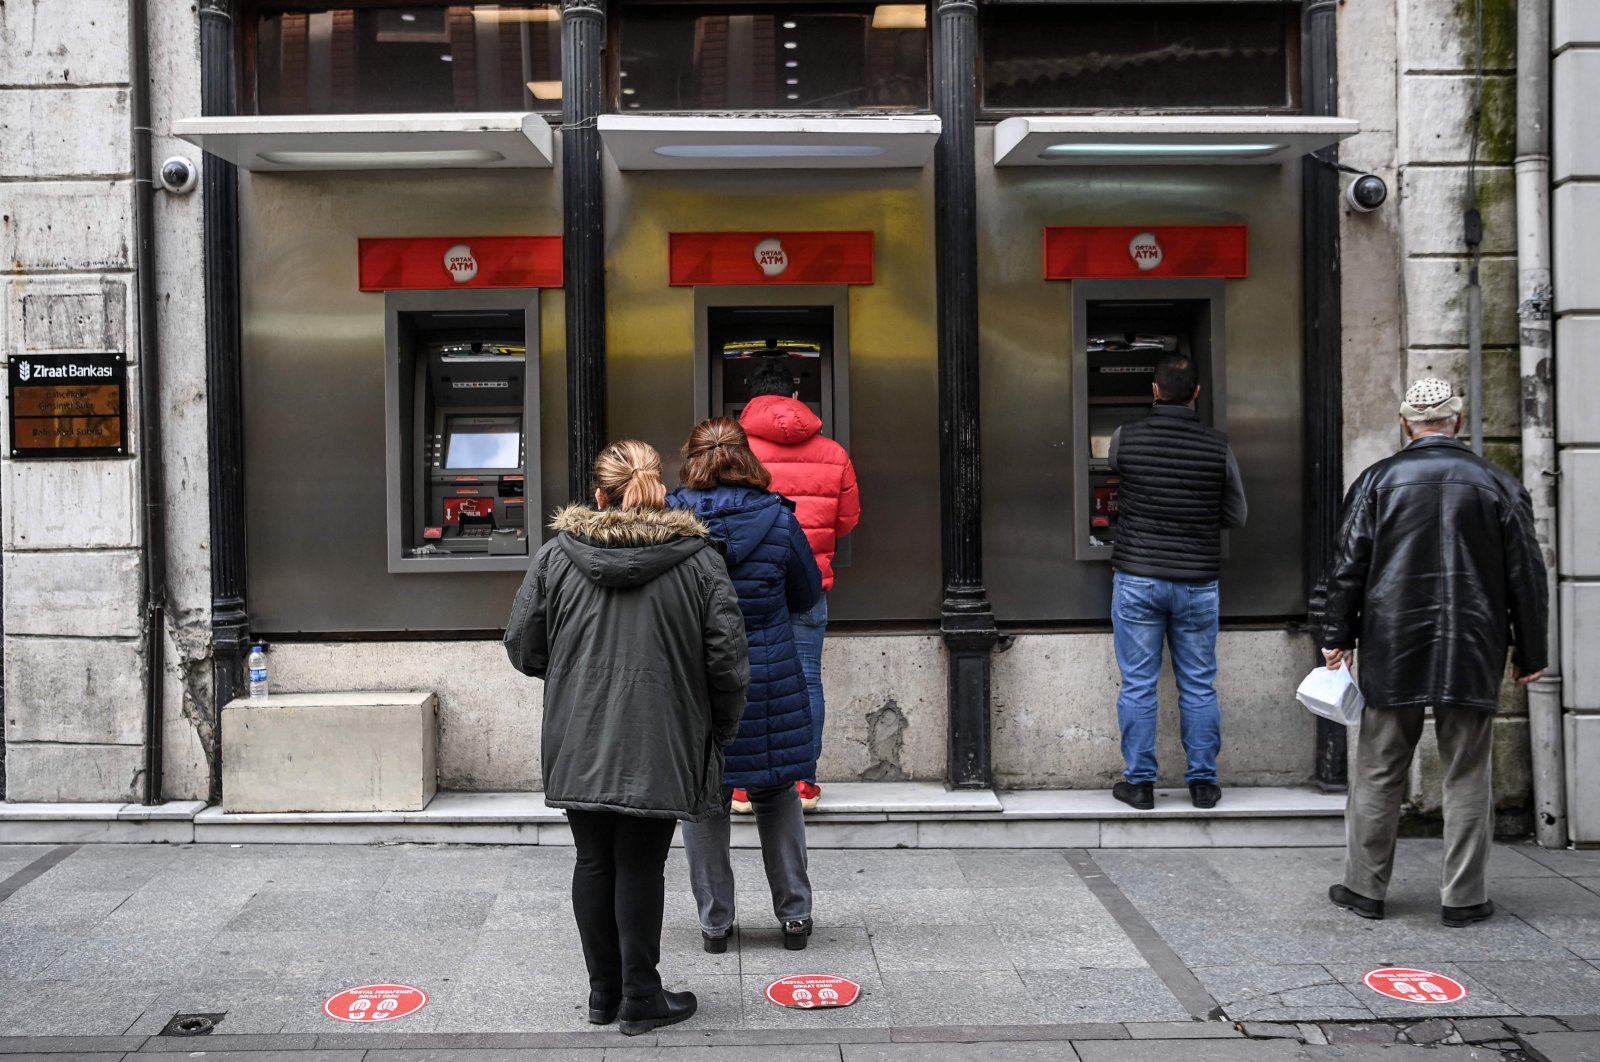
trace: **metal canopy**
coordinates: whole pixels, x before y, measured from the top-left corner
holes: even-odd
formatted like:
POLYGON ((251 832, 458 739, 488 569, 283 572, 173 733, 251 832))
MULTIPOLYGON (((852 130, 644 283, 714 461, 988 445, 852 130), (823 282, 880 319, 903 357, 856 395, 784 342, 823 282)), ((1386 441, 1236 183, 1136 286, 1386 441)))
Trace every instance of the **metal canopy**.
POLYGON ((602 140, 621 170, 922 168, 927 163, 942 128, 938 116, 922 114, 855 118, 827 117, 719 117, 676 115, 602 115, 598 120, 602 140))
POLYGON ((1266 165, 1289 162, 1360 132, 1356 120, 1336 117, 1274 116, 1120 116, 1047 116, 1010 118, 995 126, 995 166, 1112 165, 1266 165))
POLYGON ((261 172, 470 168, 548 168, 552 166, 552 131, 544 118, 533 112, 486 112, 433 114, 239 116, 187 118, 173 123, 177 136, 245 170, 261 172))

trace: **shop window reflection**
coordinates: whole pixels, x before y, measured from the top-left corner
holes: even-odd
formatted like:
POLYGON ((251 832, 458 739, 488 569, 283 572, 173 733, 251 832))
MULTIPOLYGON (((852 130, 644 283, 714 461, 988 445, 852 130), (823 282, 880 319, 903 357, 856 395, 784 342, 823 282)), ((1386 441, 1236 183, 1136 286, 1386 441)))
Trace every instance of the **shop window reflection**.
POLYGON ((1227 0, 1223 2, 1022 4, 986 5, 981 9, 980 48, 982 107, 991 114, 1037 111, 1298 111, 1300 10, 1296 3, 1227 0))
POLYGON ((244 94, 259 115, 304 114, 523 111, 558 113, 561 105, 560 20, 558 4, 520 3, 389 6, 320 6, 263 3, 246 25, 254 40, 247 43, 244 94))
POLYGON ((618 55, 613 106, 618 111, 793 111, 928 110, 929 100, 927 4, 837 4, 733 5, 709 3, 627 4, 617 15, 618 55))

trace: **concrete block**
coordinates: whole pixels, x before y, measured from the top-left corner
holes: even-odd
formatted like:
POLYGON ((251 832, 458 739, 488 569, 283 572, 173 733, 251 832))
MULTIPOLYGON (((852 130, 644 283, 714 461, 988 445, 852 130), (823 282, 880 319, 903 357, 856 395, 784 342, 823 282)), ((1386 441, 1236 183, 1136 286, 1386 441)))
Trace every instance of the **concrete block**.
MULTIPOLYGON (((1465 348, 1468 343, 1468 287, 1470 263, 1467 259, 1411 258, 1404 265, 1407 343, 1416 346, 1465 348)), ((1491 259, 1481 261, 1480 275, 1483 303, 1483 342, 1489 346, 1513 347, 1518 341, 1517 282, 1515 259, 1491 259)))
POLYGON ((1339 102, 1338 114, 1361 114, 1362 133, 1341 145, 1341 160, 1353 166, 1374 165, 1376 160, 1390 161, 1393 157, 1392 134, 1397 125, 1397 56, 1398 34, 1396 4, 1346 5, 1341 13, 1338 36, 1339 102), (1374 131, 1391 135, 1385 151, 1369 153, 1374 131))
POLYGON ((7 740, 6 751, 7 802, 23 803, 134 802, 143 798, 144 751, 141 745, 101 744, 32 744, 7 740))
POLYGON ((1600 445, 1600 376, 1600 316, 1570 316, 1557 319, 1555 326, 1556 357, 1554 361, 1557 410, 1557 440, 1560 445, 1600 445))
POLYGON ((5 552, 4 629, 8 635, 26 634, 92 638, 135 638, 141 635, 142 596, 141 563, 138 552, 120 550, 79 552, 5 552))
POLYGON ((827 638, 824 651, 823 672, 826 719, 819 775, 822 781, 943 781, 947 772, 948 705, 946 657, 939 637, 920 635, 834 636, 827 638))
MULTIPOLYGON (((992 724, 997 787, 1107 789, 1123 767, 1116 707, 1120 678, 1109 633, 1020 635, 1009 650, 994 657, 992 724)), ((1309 638, 1278 631, 1225 631, 1218 639, 1219 684, 1227 692, 1222 701, 1222 747, 1218 765, 1226 786, 1290 785, 1306 783, 1312 774, 1314 718, 1293 701, 1293 691, 1309 669, 1313 650, 1309 638)), ((1168 663, 1161 680, 1158 749, 1160 786, 1181 786, 1185 762, 1178 734, 1175 688, 1168 663)))
POLYGON ((121 176, 131 174, 130 124, 128 90, 123 88, 88 89, 0 89, 0 137, 12 148, 0 155, 0 177, 21 178, 121 176))
POLYGON ((1576 844, 1600 844, 1600 715, 1569 715, 1564 717, 1568 827, 1570 838, 1576 844))
MULTIPOLYGON (((1463 164, 1469 159, 1474 78, 1468 75, 1454 76, 1407 76, 1400 78, 1399 163, 1463 164)), ((1515 123, 1515 86, 1512 77, 1491 75, 1485 79, 1479 162, 1510 164, 1514 159, 1515 123)))
POLYGON ((1560 451, 1561 479, 1558 528, 1560 542, 1558 554, 1561 575, 1582 578, 1600 577, 1600 449, 1565 448, 1560 451))
POLYGON ((125 180, 39 182, 8 184, 7 208, 0 216, 0 258, 16 271, 61 272, 127 268, 131 266, 132 222, 132 181, 125 180))
MULTIPOLYGON (((1486 437, 1513 437, 1520 435, 1520 368, 1518 351, 1506 348, 1490 348, 1483 351, 1483 412, 1486 437)), ((1425 376, 1436 376, 1449 381, 1463 393, 1470 382, 1470 352, 1465 350, 1413 349, 1406 352, 1404 379, 1406 383, 1425 376)), ((1392 416, 1397 412, 1398 402, 1385 411, 1392 416)))
POLYGON ((1553 12, 1552 45, 1556 50, 1576 45, 1600 46, 1600 8, 1590 0, 1554 0, 1553 12))
POLYGON ((1559 587, 1561 656, 1563 674, 1562 699, 1564 708, 1600 713, 1600 655, 1592 651, 1579 651, 1587 648, 1596 631, 1600 631, 1600 583, 1562 582, 1559 587))
POLYGON ((5 710, 7 740, 69 743, 130 744, 142 742, 144 732, 144 686, 145 662, 138 642, 101 640, 6 637, 5 710))
POLYGON ((0 490, 6 501, 0 516, 0 539, 6 549, 38 549, 135 548, 140 544, 138 462, 126 458, 80 461, 7 460, 0 467, 0 490))
POLYGON ((1600 257, 1592 252, 1600 237, 1600 184, 1569 184, 1557 186, 1553 194, 1552 246, 1554 263, 1555 310, 1559 313, 1600 312, 1600 257))
POLYGON ((123 352, 133 356, 136 352, 129 349, 134 330, 128 278, 121 276, 70 276, 18 277, 12 281, 12 297, 6 301, 4 340, 0 352, 5 357, 34 353, 123 352))
MULTIPOLYGON (((1467 170, 1463 167, 1410 167, 1403 172, 1401 198, 1406 252, 1411 255, 1460 254, 1468 251, 1463 239, 1462 214, 1469 205, 1467 194, 1467 170)), ((1477 205, 1484 216, 1484 240, 1480 251, 1485 254, 1514 254, 1516 249, 1516 216, 1514 171, 1508 167, 1480 168, 1477 174, 1477 205)))
POLYGON ((222 712, 223 808, 230 813, 320 811, 402 811, 423 809, 437 790, 438 700, 432 692, 408 691, 395 693, 353 692, 273 695, 263 704, 241 699, 229 703, 222 712))
MULTIPOLYGON (((1492 780, 1496 809, 1521 809, 1530 806, 1532 787, 1529 734, 1526 718, 1497 717, 1493 726, 1492 780)), ((1442 811, 1442 767, 1440 761, 1434 720, 1429 717, 1411 766, 1410 801, 1417 810, 1427 815, 1439 815, 1442 811)))
POLYGON ((1577 48, 1562 52, 1554 58, 1552 68, 1552 179, 1558 182, 1574 178, 1600 175, 1600 146, 1593 135, 1593 100, 1600 96, 1600 48, 1577 48))
MULTIPOLYGON (((1475 29, 1472 5, 1453 0, 1408 0, 1401 6, 1401 52, 1403 69, 1408 72, 1425 71, 1459 72, 1473 69, 1475 61, 1475 29)), ((1485 0, 1483 7, 1484 63, 1488 70, 1511 71, 1515 66, 1516 20, 1515 0, 1485 0)))
POLYGON ((53 0, 13 0, 0 7, 0 68, 8 85, 103 85, 128 82, 128 12, 126 0, 72 0, 71 4, 53 0))

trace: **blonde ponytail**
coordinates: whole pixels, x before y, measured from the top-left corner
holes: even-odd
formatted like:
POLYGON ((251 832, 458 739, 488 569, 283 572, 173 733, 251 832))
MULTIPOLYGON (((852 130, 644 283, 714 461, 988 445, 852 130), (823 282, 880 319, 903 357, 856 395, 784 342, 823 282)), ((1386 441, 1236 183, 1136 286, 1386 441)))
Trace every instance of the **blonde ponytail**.
POLYGON ((595 485, 608 499, 624 508, 665 509, 666 493, 661 477, 661 457, 649 444, 636 440, 621 440, 606 448, 597 458, 595 468, 595 485))

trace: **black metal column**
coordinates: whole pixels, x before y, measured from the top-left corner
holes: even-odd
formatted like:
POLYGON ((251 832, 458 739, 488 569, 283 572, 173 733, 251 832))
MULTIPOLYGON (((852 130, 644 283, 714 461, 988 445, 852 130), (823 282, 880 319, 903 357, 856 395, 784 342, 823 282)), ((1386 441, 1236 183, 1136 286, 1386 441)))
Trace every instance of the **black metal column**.
POLYGON ((605 0, 562 0, 563 122, 561 131, 564 216, 563 233, 569 435, 569 495, 579 501, 589 493, 595 459, 606 443, 606 400, 605 246, 601 151, 602 144, 596 123, 604 108, 606 24, 605 0))
POLYGON ((956 788, 983 788, 991 785, 990 696, 991 653, 998 636, 983 580, 982 559, 979 405, 979 352, 975 148, 977 7, 973 0, 935 0, 933 44, 934 107, 943 130, 935 152, 935 206, 943 600, 940 623, 949 665, 949 783, 956 788))
MULTIPOLYGON (((203 164, 204 286, 206 313, 207 419, 211 541, 213 714, 207 750, 210 760, 212 800, 220 798, 220 710, 240 692, 244 657, 248 650, 249 619, 245 608, 246 564, 241 385, 237 175, 234 165, 207 153, 203 164)), ((200 0, 202 115, 231 116, 236 108, 235 37, 232 0, 200 0)))
MULTIPOLYGON (((1305 485, 1305 582, 1314 630, 1320 623, 1324 576, 1334 555, 1342 490, 1342 402, 1341 339, 1340 194, 1336 147, 1329 147, 1302 162, 1303 261, 1305 318, 1304 353, 1305 485)), ((1338 95, 1336 35, 1338 0, 1309 0, 1302 12, 1302 106, 1306 116, 1331 116, 1337 114, 1338 95)), ((1341 791, 1347 786, 1346 728, 1319 716, 1316 729, 1316 781, 1324 790, 1341 791)))

